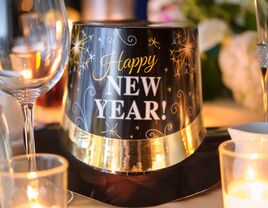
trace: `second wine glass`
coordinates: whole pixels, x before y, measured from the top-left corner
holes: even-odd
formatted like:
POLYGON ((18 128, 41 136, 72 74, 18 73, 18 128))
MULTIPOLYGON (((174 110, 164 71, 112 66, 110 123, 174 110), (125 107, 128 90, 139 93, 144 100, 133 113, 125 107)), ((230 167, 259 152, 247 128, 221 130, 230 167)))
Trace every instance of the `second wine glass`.
POLYGON ((254 0, 255 6, 256 19, 258 35, 258 42, 257 44, 258 56, 260 64, 262 78, 263 98, 264 115, 264 119, 267 123, 268 121, 268 11, 268 1, 266 0, 254 0))
POLYGON ((64 2, 63 0, 7 0, 2 0, 0 4, 0 17, 1 21, 0 32, 0 89, 17 99, 21 105, 24 117, 24 129, 26 153, 31 154, 35 153, 35 148, 33 124, 34 118, 34 105, 37 98, 48 91, 58 82, 62 75, 68 59, 70 44, 68 26, 64 2))

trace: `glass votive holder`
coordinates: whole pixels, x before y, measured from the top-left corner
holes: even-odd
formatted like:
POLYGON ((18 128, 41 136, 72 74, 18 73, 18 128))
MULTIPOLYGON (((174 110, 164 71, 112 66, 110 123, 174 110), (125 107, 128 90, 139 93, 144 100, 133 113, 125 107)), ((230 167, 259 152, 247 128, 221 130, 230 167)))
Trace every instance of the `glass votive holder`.
POLYGON ((232 141, 227 141, 221 144, 219 148, 222 189, 223 196, 224 208, 268 208, 268 150, 267 152, 268 145, 268 141, 260 139, 248 139, 250 140, 232 141))
POLYGON ((67 160, 60 156, 49 154, 36 154, 34 155, 26 155, 10 158, 12 159, 0 161, 0 192, 1 208, 67 208, 67 172, 68 164, 67 160), (36 164, 33 171, 32 163, 30 162, 35 160, 36 164))

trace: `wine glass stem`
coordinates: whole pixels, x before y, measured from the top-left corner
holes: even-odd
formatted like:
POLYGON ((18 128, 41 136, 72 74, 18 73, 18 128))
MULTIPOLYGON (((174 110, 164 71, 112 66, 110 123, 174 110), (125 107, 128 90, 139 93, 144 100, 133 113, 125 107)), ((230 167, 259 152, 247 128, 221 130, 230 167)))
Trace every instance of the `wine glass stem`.
POLYGON ((268 122, 268 101, 267 97, 268 93, 267 73, 267 69, 263 69, 262 72, 262 80, 263 96, 263 100, 264 116, 264 121, 267 122, 268 122))
POLYGON ((36 152, 35 148, 34 131, 33 122, 34 124, 34 103, 27 103, 25 104, 21 104, 22 110, 23 110, 24 122, 24 134, 25 144, 26 154, 35 154, 36 152))

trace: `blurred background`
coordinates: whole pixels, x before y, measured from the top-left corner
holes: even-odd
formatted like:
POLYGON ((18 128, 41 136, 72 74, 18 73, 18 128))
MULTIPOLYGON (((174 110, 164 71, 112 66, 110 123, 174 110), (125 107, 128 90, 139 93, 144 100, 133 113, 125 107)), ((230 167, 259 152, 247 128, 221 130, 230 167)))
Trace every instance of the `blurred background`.
POLYGON ((147 19, 147 0, 65 0, 66 5, 69 9, 69 13, 73 13, 75 11, 79 13, 81 20, 114 20, 137 19, 147 19))

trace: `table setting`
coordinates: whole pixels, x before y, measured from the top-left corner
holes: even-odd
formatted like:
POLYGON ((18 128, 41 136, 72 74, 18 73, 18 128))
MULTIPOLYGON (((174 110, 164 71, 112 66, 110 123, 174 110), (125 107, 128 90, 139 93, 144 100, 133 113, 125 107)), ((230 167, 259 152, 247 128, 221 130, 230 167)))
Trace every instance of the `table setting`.
MULTIPOLYGON (((234 112, 221 108, 212 109, 207 102, 203 103, 202 80, 199 45, 201 41, 197 27, 189 22, 156 22, 133 20, 82 21, 70 22, 67 16, 64 0, 16 0, 4 1, 0 4, 5 10, 0 16, 3 21, 0 31, 0 91, 14 98, 20 108, 16 109, 11 101, 0 101, 0 207, 4 208, 131 207, 156 207, 160 208, 187 207, 221 207, 225 208, 250 207, 264 208, 268 206, 268 178, 267 171, 268 157, 267 153, 268 123, 267 75, 268 57, 267 39, 268 5, 265 0, 255 0, 254 5, 258 37, 256 43, 260 75, 259 81, 262 85, 263 119, 253 112, 251 116, 249 110, 243 110, 239 118, 234 112), (48 93, 52 91, 57 84, 61 86, 62 106, 45 111, 38 111, 37 116, 44 121, 35 122, 35 102, 42 96, 47 95, 48 103, 55 103, 48 93), (4 113, 12 114, 12 126, 4 113), (218 114, 218 122, 211 122, 212 116, 218 114), (23 131, 18 129, 23 125, 23 131), (11 137, 16 137, 15 142, 11 137)), ((243 109, 238 105, 236 112, 243 109)), ((44 102, 44 96, 37 103, 44 102)))

